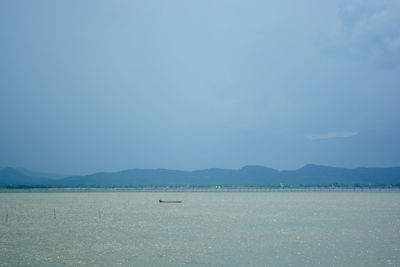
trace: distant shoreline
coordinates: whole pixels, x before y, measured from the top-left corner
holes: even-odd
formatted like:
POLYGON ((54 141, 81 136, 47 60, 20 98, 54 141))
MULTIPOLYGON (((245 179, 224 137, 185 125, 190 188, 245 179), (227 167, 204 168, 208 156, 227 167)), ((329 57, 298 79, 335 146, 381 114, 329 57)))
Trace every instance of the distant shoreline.
POLYGON ((263 192, 267 193, 280 192, 344 192, 350 193, 355 192, 360 193, 364 192, 379 193, 400 193, 400 186, 395 186, 391 187, 387 186, 344 186, 338 187, 318 186, 314 187, 308 186, 296 186, 279 188, 277 187, 218 187, 212 186, 214 187, 24 187, 0 188, 0 193, 75 193, 108 192, 143 192, 182 193, 200 192, 221 193, 227 192, 230 193, 240 192, 245 193, 252 193, 263 192))
POLYGON ((0 169, 0 188, 14 188, 18 189, 35 188, 168 188, 188 188, 210 188, 214 187, 233 188, 247 187, 254 188, 281 188, 281 186, 292 188, 302 187, 381 187, 400 186, 400 167, 386 168, 361 168, 349 169, 309 164, 297 170, 291 171, 281 171, 263 166, 248 165, 236 170, 230 169, 220 169, 216 168, 191 171, 160 169, 133 169, 114 172, 103 172, 82 176, 72 176, 59 179, 51 179, 47 177, 41 177, 37 174, 24 170, 9 167, 0 169))

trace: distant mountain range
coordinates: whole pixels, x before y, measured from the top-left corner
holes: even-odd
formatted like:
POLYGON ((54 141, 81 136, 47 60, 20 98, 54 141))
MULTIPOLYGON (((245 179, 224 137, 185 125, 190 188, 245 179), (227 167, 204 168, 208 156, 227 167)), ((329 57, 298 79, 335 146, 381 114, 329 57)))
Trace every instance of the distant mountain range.
POLYGON ((72 176, 63 178, 55 177, 51 177, 51 175, 31 172, 24 169, 10 168, 6 168, 0 169, 0 186, 24 185, 31 186, 38 185, 61 186, 165 186, 192 185, 205 185, 214 186, 219 185, 238 186, 286 185, 329 185, 333 184, 348 185, 400 185, 400 167, 384 168, 357 168, 351 169, 343 168, 339 168, 309 164, 297 170, 289 171, 280 171, 262 166, 246 166, 238 170, 226 169, 217 169, 217 168, 193 171, 186 171, 162 169, 139 169, 127 170, 116 172, 102 172, 84 176, 72 176))

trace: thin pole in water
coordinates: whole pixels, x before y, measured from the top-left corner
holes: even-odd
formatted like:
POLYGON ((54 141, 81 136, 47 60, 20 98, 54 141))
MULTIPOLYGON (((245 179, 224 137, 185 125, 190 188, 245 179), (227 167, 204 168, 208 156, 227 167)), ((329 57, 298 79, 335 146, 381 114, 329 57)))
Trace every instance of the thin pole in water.
POLYGON ((54 215, 54 219, 56 219, 56 211, 54 207, 53 211, 54 215))
POLYGON ((5 219, 5 223, 8 223, 8 208, 6 208, 6 214, 5 219))
POLYGON ((101 218, 101 213, 99 209, 98 211, 98 216, 100 220, 101 218))

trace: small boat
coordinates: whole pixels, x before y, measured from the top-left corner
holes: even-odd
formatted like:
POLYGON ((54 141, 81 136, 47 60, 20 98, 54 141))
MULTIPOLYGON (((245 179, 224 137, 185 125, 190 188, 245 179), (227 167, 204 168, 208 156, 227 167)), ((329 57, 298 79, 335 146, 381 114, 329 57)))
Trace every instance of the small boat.
POLYGON ((181 203, 183 202, 178 200, 172 201, 165 201, 160 199, 159 202, 160 203, 181 203))

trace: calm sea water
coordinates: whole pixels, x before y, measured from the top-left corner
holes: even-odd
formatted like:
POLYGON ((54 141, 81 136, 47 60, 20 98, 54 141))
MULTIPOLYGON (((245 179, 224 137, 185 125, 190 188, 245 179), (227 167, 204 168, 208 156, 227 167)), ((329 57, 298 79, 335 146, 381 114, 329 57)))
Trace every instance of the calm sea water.
POLYGON ((400 194, 395 193, 183 193, 8 193, 0 194, 0 266, 58 266, 62 265, 131 266, 387 266, 400 266, 400 194), (182 204, 159 204, 157 199, 172 200, 183 200, 182 204))

